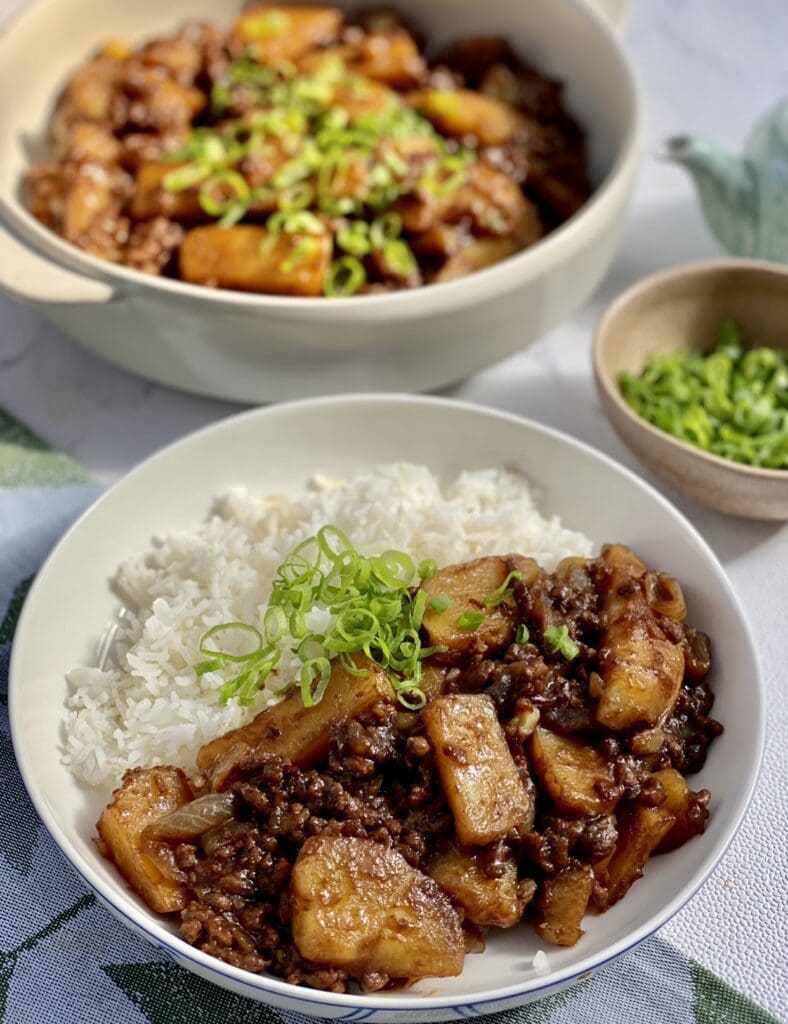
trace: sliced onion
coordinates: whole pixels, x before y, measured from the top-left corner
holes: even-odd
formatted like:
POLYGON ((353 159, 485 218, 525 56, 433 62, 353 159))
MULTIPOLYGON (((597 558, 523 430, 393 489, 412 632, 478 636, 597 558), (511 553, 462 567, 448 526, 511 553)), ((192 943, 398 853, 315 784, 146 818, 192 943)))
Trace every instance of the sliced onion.
POLYGON ((143 838, 150 839, 184 840, 198 837, 233 817, 234 798, 231 793, 211 793, 198 798, 157 820, 145 829, 143 838))
POLYGON ((201 842, 204 851, 207 855, 211 855, 221 846, 230 841, 246 834, 254 828, 254 824, 248 821, 228 820, 215 827, 203 835, 201 842))
POLYGON ((651 608, 656 612, 677 621, 682 621, 686 616, 686 604, 680 584, 674 577, 664 573, 648 572, 644 578, 646 598, 651 608))

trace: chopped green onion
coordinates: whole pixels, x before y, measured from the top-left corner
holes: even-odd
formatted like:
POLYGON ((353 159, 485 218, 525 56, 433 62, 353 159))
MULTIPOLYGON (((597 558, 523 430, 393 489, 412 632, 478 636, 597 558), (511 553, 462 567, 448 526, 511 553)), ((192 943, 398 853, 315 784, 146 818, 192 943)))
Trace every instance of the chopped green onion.
POLYGON ((395 239, 386 242, 383 248, 383 260, 389 272, 405 278, 419 268, 415 256, 407 243, 401 239, 395 239))
POLYGON ((491 593, 484 599, 483 603, 486 608, 495 607, 505 602, 511 597, 513 592, 510 585, 513 580, 522 579, 523 575, 521 571, 515 570, 509 572, 501 586, 491 593))
POLYGON ((313 186, 303 180, 284 189, 279 196, 277 203, 280 210, 288 212, 303 210, 309 207, 314 199, 315 193, 313 186))
POLYGON ((336 242, 339 247, 353 256, 360 257, 368 254, 372 248, 369 237, 369 229, 366 221, 351 221, 347 226, 339 229, 336 234, 336 242))
POLYGON ((401 235, 403 224, 402 217, 393 211, 378 218, 371 224, 369 232, 370 240, 374 249, 383 250, 386 244, 397 239, 401 235))
POLYGON ((312 212, 305 210, 280 211, 269 218, 266 225, 268 231, 274 235, 283 234, 299 234, 322 235, 326 232, 323 222, 312 212))
POLYGON ((468 611, 460 615, 456 622, 457 627, 464 631, 475 631, 481 626, 485 619, 484 614, 480 612, 468 611))
POLYGON ((435 576, 438 570, 437 562, 433 559, 424 559, 417 567, 417 574, 422 580, 431 578, 435 576))
POLYGON ((179 192, 194 187, 204 181, 211 173, 211 168, 205 165, 190 163, 177 168, 165 174, 162 180, 162 186, 166 191, 179 192))
POLYGON ((199 202, 204 211, 211 216, 220 217, 241 204, 248 205, 251 200, 251 191, 247 182, 238 172, 226 170, 215 174, 202 184, 199 194, 199 202), (222 198, 216 195, 217 190, 227 191, 231 193, 230 197, 222 198))
POLYGON ((436 595, 429 601, 429 605, 430 610, 440 613, 446 610, 453 605, 454 601, 446 595, 436 595))
POLYGON ((516 631, 515 641, 519 644, 527 643, 529 641, 530 635, 528 628, 523 624, 519 624, 516 631))
POLYGON ((320 244, 317 238, 311 236, 302 239, 296 243, 291 251, 280 264, 279 269, 281 273, 288 274, 296 270, 309 260, 320 248, 320 244))
POLYGON ((447 117, 456 117, 461 113, 462 107, 460 99, 454 91, 433 89, 426 96, 428 110, 440 116, 447 117))
POLYGON ((579 647, 569 634, 568 626, 565 624, 560 627, 549 627, 545 629, 543 635, 544 639, 550 646, 553 653, 560 653, 568 660, 573 660, 579 653, 579 647))
POLYGON ((366 280, 366 273, 362 264, 355 257, 347 256, 333 262, 326 276, 324 287, 324 292, 327 297, 344 297, 353 295, 362 287, 366 280))

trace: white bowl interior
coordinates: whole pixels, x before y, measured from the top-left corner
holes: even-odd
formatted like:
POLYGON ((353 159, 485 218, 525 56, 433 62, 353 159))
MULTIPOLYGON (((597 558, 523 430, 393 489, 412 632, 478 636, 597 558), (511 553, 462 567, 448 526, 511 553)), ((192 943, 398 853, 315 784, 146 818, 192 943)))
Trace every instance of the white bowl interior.
MULTIPOLYGON (((57 95, 70 74, 104 41, 123 37, 135 43, 173 31, 186 18, 205 18, 227 26, 243 3, 220 0, 170 0, 166 5, 154 0, 137 0, 133 4, 110 0, 40 0, 7 29, 0 43, 0 197, 18 211, 19 182, 32 157, 41 153, 47 122, 57 95)), ((499 34, 507 36, 535 66, 566 81, 568 104, 587 128, 592 175, 600 185, 616 163, 633 121, 633 100, 627 71, 610 31, 601 27, 602 18, 570 0, 488 0, 484 5, 472 0, 401 0, 397 5, 427 31, 432 42, 440 43, 464 34, 499 34)), ((336 0, 337 6, 350 10, 363 6, 353 0, 336 0)))
POLYGON ((425 981, 403 993, 345 997, 302 991, 305 998, 325 1003, 422 1008, 464 999, 525 991, 581 973, 645 937, 680 907, 716 863, 746 807, 760 761, 763 717, 758 666, 742 611, 723 571, 701 538, 674 508, 633 474, 578 442, 518 418, 435 399, 367 396, 302 403, 259 410, 217 424, 154 457, 113 488, 66 536, 39 575, 26 604, 15 642, 10 684, 12 729, 20 766, 36 806, 67 857, 96 890, 159 942, 223 975, 243 978, 260 993, 293 991, 278 980, 244 976, 184 945, 167 922, 148 912, 91 843, 93 825, 106 794, 85 791, 67 772, 59 760, 66 670, 93 657, 97 640, 117 607, 109 583, 120 560, 147 547, 152 535, 190 525, 206 514, 213 497, 239 482, 264 492, 298 485, 317 471, 341 476, 399 458, 422 463, 445 475, 464 469, 503 465, 521 471, 542 490, 544 511, 560 515, 567 526, 586 532, 597 543, 625 541, 650 563, 677 575, 684 585, 692 622, 713 636, 715 714, 725 725, 725 734, 714 744, 703 772, 693 778, 692 787, 712 790, 712 815, 706 833, 672 854, 655 859, 626 898, 605 915, 587 917, 586 934, 575 949, 548 948, 550 975, 537 975, 529 962, 541 945, 528 926, 495 935, 484 955, 468 957, 461 978, 425 981))

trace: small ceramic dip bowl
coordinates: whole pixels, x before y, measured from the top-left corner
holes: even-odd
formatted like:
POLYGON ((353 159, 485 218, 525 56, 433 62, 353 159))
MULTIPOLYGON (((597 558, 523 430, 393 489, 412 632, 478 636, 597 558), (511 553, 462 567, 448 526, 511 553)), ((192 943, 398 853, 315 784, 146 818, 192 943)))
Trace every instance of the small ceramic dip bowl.
POLYGON ((622 396, 618 380, 621 372, 641 373, 650 354, 687 349, 704 349, 712 346, 721 320, 732 317, 748 344, 788 349, 788 267, 759 261, 727 260, 686 265, 647 278, 626 291, 608 310, 597 327, 593 355, 594 373, 603 408, 622 440, 645 464, 677 490, 723 513, 758 519, 788 519, 788 471, 750 467, 708 453, 670 435, 641 418, 622 396))

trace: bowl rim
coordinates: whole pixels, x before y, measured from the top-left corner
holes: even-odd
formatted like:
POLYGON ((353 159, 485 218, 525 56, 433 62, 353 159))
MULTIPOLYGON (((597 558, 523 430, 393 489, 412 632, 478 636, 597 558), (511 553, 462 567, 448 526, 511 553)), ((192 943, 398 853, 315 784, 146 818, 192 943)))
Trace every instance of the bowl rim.
POLYGON ((750 806, 762 765, 765 743, 765 690, 761 665, 745 610, 721 563, 695 526, 656 488, 610 456, 573 436, 522 416, 451 398, 374 392, 303 399, 244 411, 199 429, 155 452, 104 492, 83 513, 56 544, 36 576, 18 622, 9 669, 9 718, 13 745, 22 779, 36 810, 69 864, 113 912, 171 957, 194 964, 201 975, 212 974, 223 979, 225 987, 245 988, 259 999, 267 993, 298 1002, 354 1010, 420 1011, 483 1006, 554 989, 614 960, 656 932, 691 899, 712 874, 734 838, 750 806), (170 933, 151 910, 135 907, 123 892, 120 880, 110 883, 93 877, 93 865, 76 850, 71 851, 68 833, 52 820, 42 795, 32 784, 31 770, 21 738, 22 728, 16 701, 22 648, 35 637, 27 639, 28 623, 38 590, 43 587, 49 564, 111 492, 133 485, 152 463, 166 458, 214 433, 232 432, 237 423, 256 418, 264 421, 283 412, 379 404, 452 408, 489 421, 508 423, 553 438, 622 475, 677 520, 715 570, 741 627, 743 643, 755 668, 754 707, 756 744, 747 763, 748 778, 745 790, 733 810, 729 821, 703 865, 685 885, 643 923, 597 953, 589 955, 546 976, 539 975, 495 989, 406 999, 395 995, 320 992, 292 985, 274 976, 254 975, 225 963, 189 945, 178 935, 170 933))
MULTIPOLYGON (((555 266, 585 232, 593 231, 638 161, 646 128, 642 90, 629 55, 611 23, 592 5, 574 0, 560 0, 573 17, 583 19, 605 40, 627 90, 627 117, 625 129, 619 138, 615 158, 598 186, 576 214, 531 246, 491 266, 457 280, 386 293, 325 299, 274 295, 213 288, 149 274, 106 261, 77 248, 38 221, 21 203, 18 179, 9 195, 0 195, 0 216, 40 255, 87 278, 120 285, 119 295, 140 289, 154 292, 173 301, 186 300, 282 313, 295 312, 339 317, 367 309, 370 314, 417 315, 426 303, 432 313, 446 308, 457 309, 497 296, 531 280, 555 266)), ((0 61, 5 47, 11 45, 16 28, 35 18, 50 0, 35 0, 0 25, 0 61)))
POLYGON ((679 279, 711 277, 722 272, 748 271, 783 278, 788 287, 788 267, 765 260, 716 258, 708 260, 692 262, 665 269, 641 279, 622 292, 605 311, 596 326, 592 347, 592 359, 594 374, 598 388, 628 422, 648 436, 668 447, 686 454, 743 478, 784 483, 788 486, 788 470, 758 467, 736 462, 698 448, 657 427, 637 414, 624 398, 606 363, 603 353, 612 324, 627 308, 651 292, 655 292, 679 279))

